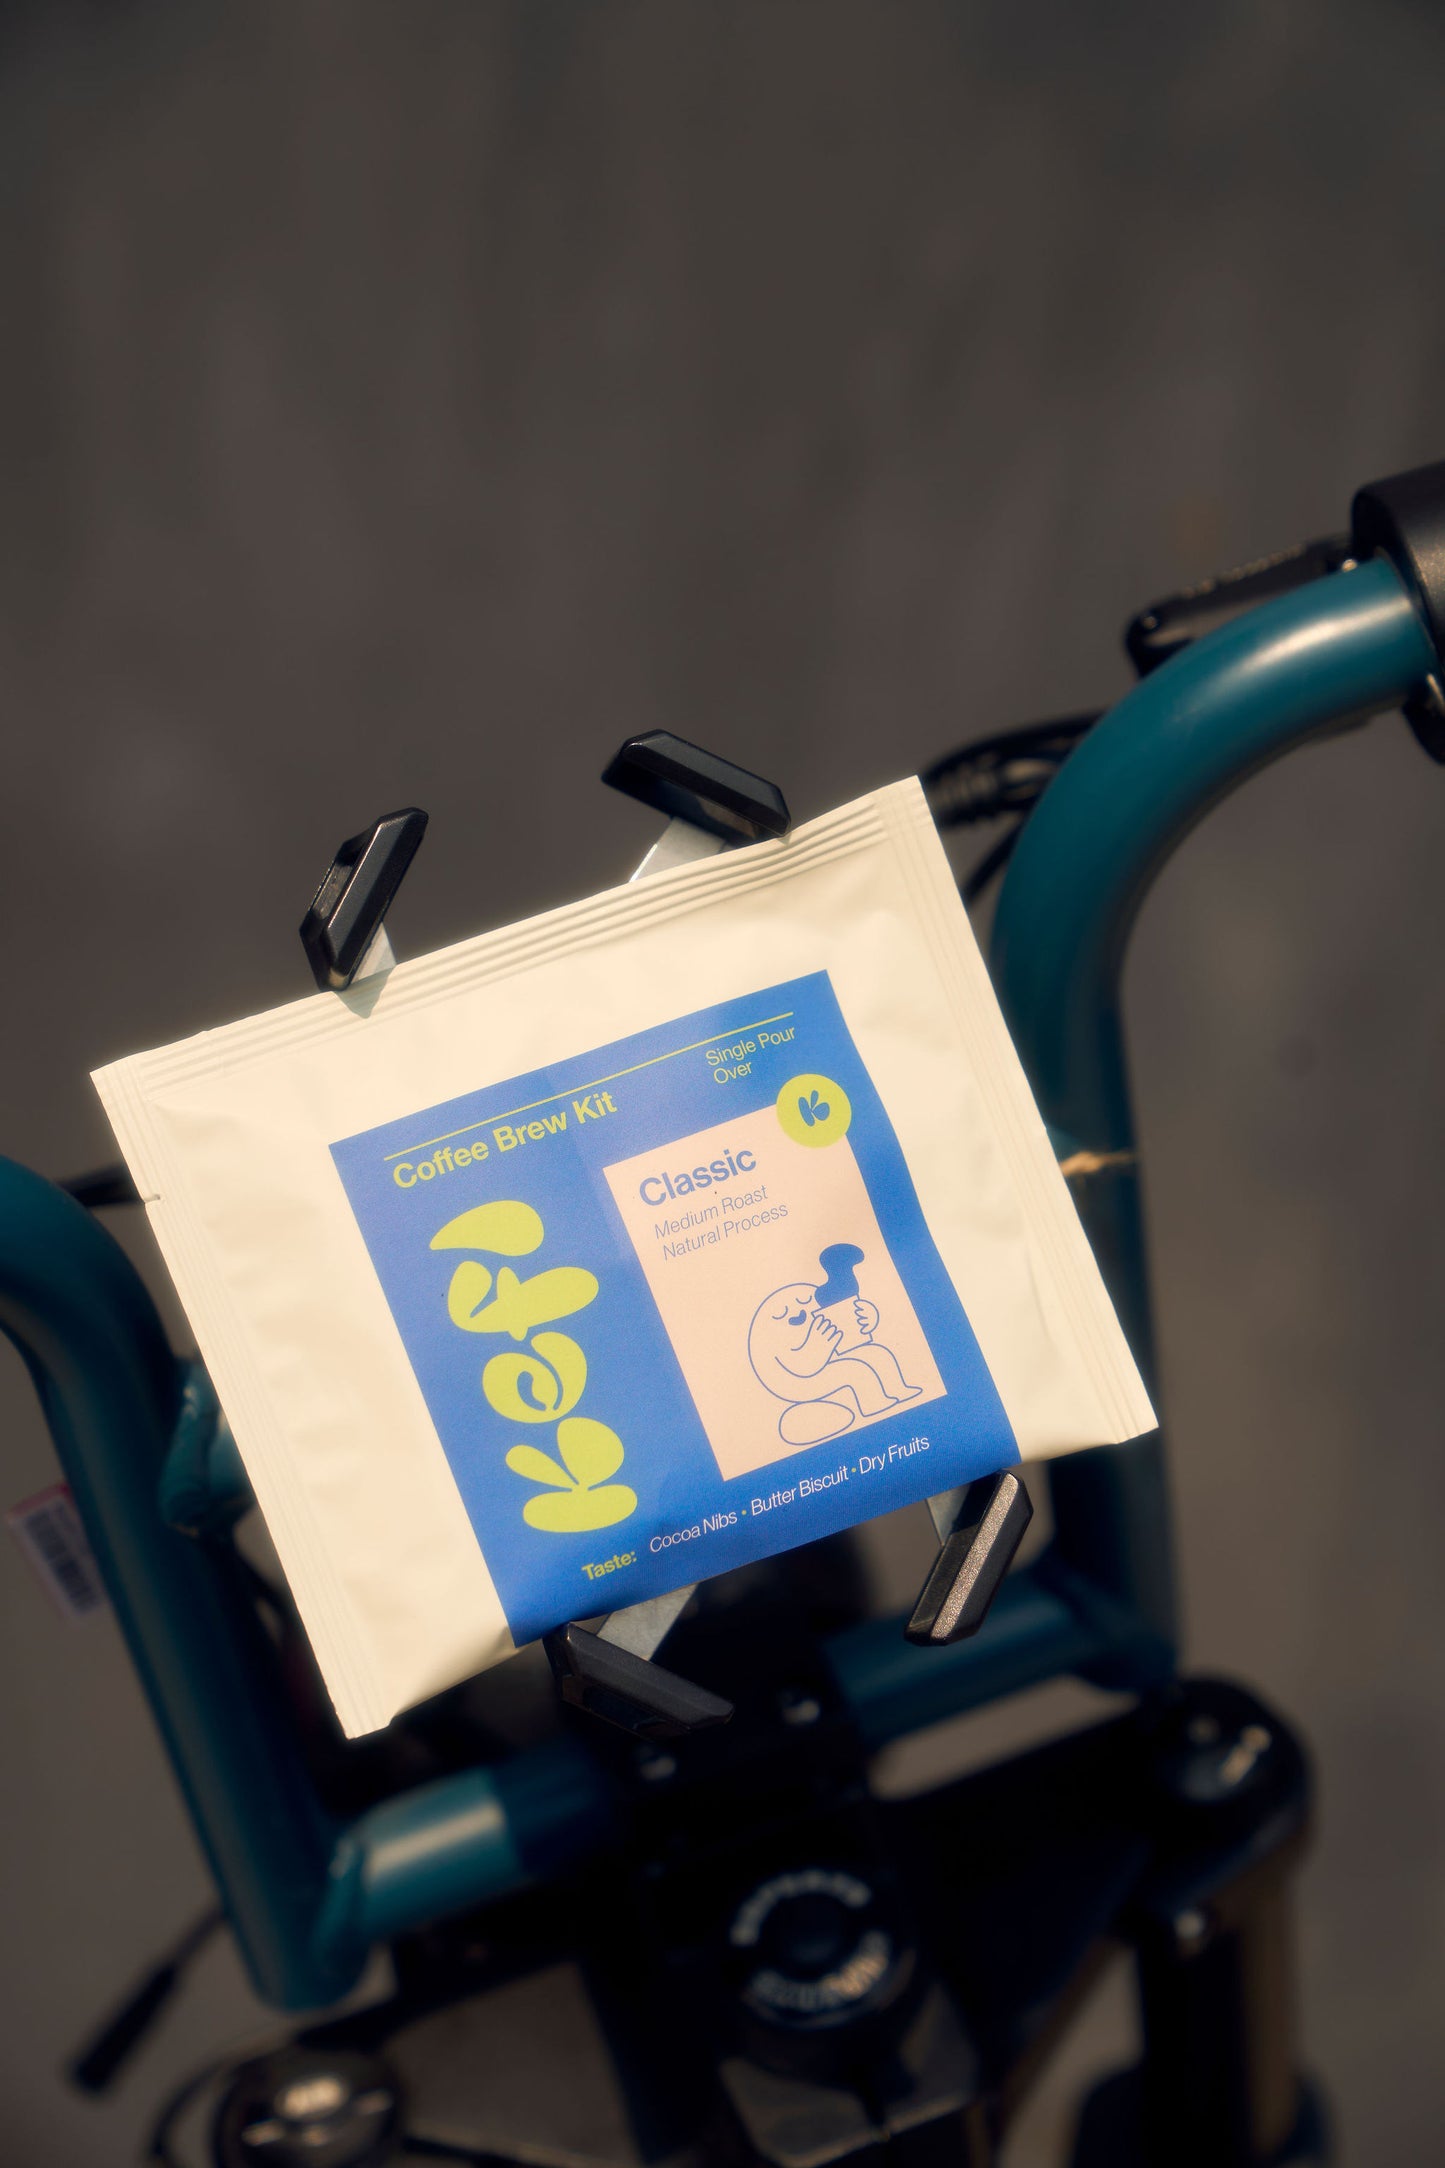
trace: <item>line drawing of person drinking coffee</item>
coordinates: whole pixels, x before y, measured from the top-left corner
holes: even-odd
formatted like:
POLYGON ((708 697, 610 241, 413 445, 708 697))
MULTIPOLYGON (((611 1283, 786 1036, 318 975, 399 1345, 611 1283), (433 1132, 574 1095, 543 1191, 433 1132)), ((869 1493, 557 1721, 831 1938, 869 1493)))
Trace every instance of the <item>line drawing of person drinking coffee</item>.
POLYGON ((793 1281, 774 1290, 757 1308, 748 1331, 748 1354, 752 1370, 769 1393, 787 1403, 778 1419, 779 1436, 790 1446, 816 1445, 920 1396, 920 1389, 906 1383, 894 1352, 874 1339, 880 1321, 877 1306, 860 1295, 856 1275, 865 1254, 856 1244, 840 1243, 823 1248, 818 1258, 822 1282, 793 1281))

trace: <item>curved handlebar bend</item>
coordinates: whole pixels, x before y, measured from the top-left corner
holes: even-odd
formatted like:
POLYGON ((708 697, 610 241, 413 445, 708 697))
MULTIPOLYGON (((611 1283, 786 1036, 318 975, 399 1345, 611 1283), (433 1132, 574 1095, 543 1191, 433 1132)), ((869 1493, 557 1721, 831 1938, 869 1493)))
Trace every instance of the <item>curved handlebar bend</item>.
MULTIPOLYGON (((1439 666, 1423 621, 1390 563, 1380 558, 1336 573, 1260 607, 1191 645, 1126 695, 1072 753, 1027 822, 1009 869, 994 922, 991 961, 995 985, 1042 1112, 1065 1147, 1111 1155, 1114 1163, 1084 1186, 1080 1209, 1131 1347, 1157 1395, 1141 1211, 1119 1004, 1122 957, 1141 902, 1160 866, 1191 828, 1232 789, 1289 748, 1400 703, 1439 666)), ((1072 1455, 1050 1464, 1057 1557, 1172 1639, 1174 1598, 1163 1452, 1157 1435, 1109 1451, 1072 1455)))
POLYGON ((1246 778, 1297 744, 1398 704, 1439 666, 1431 637, 1391 564, 1380 558, 1325 578, 1248 613, 1188 647, 1132 690, 1085 738, 1048 788, 1023 830, 1000 896, 991 945, 992 976, 1045 1119, 1080 1145, 1102 1151, 1129 1150, 1133 1144, 1118 1015, 1119 973, 1128 936, 1146 890, 1170 853, 1211 808, 1246 778))

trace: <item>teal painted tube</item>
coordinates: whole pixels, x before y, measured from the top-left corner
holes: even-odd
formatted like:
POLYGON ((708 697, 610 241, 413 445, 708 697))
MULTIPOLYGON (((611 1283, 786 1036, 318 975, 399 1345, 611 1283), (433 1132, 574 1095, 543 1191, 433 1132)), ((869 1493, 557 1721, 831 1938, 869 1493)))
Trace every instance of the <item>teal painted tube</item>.
POLYGON ((1129 1149, 1133 1142, 1118 1013, 1119 974, 1129 931, 1155 873, 1191 827, 1245 778, 1296 744, 1398 703, 1438 665, 1425 626, 1390 564, 1375 559, 1258 608, 1188 647, 1129 693, 1082 742, 1044 795, 1022 833, 1000 897, 990 953, 995 984, 1046 1120, 1091 1149, 1129 1149))
POLYGON ((1015 1571, 1005 1582, 975 1637, 942 1648, 922 1648, 906 1642, 901 1619, 868 1620, 833 1637, 826 1645, 828 1659, 867 1745, 874 1749, 968 1710, 1064 1674, 1092 1672, 1112 1662, 1128 1662, 1139 1684, 1161 1681, 1170 1675, 1170 1652, 1130 1618, 1088 1600, 1088 1592, 1054 1589, 1036 1568, 1015 1571))
POLYGON ((202 1546, 164 1526, 157 1508, 157 1486, 181 1403, 181 1374, 149 1296, 118 1246, 80 1205, 30 1170, 0 1159, 0 1323, 27 1363, 118 1617, 252 1977, 264 1998, 288 2008, 327 2003, 347 1990, 360 1968, 350 1953, 340 1964, 313 1945, 335 1839, 302 1769, 265 1640, 225 1546, 202 1546))
MULTIPOLYGON (((990 953, 994 982, 1046 1122, 1081 1147, 1124 1155, 1125 1163, 1088 1181, 1081 1204, 1086 1226, 1135 1354, 1157 1395, 1133 1129, 1119 1006, 1123 954, 1140 904, 1166 857, 1210 808, 1258 769, 1298 744, 1398 703, 1439 665, 1423 623, 1390 564, 1378 559, 1317 582, 1249 613, 1194 644, 1137 686, 1084 740, 1045 793, 1023 831, 1000 898, 990 953)), ((1058 1557, 1163 1638, 1174 1633, 1173 1575, 1163 1455, 1158 1438, 1056 1461, 1050 1469, 1058 1557)), ((1132 1684, 1128 1671, 1091 1669, 1100 1684, 1132 1684)))
POLYGON ((215 1390, 204 1367, 198 1362, 184 1366, 179 1412, 162 1468, 157 1495, 158 1508, 167 1526, 190 1535, 224 1534, 253 1501, 234 1439, 220 1414, 215 1390))
POLYGON ((357 1819, 338 1844, 331 1892, 320 1930, 321 1948, 342 1958, 434 1921, 494 1900, 545 1879, 602 1846, 614 1832, 613 1796, 602 1769, 577 1742, 567 1739, 514 1757, 492 1768, 468 1771, 388 1800, 357 1819))

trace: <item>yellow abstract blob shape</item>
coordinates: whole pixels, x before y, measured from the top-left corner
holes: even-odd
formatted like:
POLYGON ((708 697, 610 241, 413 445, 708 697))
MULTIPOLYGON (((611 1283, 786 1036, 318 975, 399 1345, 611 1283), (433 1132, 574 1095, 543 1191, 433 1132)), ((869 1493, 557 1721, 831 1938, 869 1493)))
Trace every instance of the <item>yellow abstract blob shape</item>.
POLYGON ((507 1464, 516 1474, 551 1487, 527 1502, 522 1513, 528 1525, 547 1532, 584 1532, 610 1526, 628 1517, 637 1508, 636 1494, 630 1487, 606 1481, 622 1464, 625 1449, 611 1428, 590 1418, 571 1417, 558 1424, 557 1440, 565 1467, 534 1447, 519 1445, 508 1451, 507 1464))
POLYGON ((466 1260, 457 1267, 449 1286, 447 1298, 448 1313, 454 1325, 463 1330, 482 1330, 474 1321, 477 1312, 485 1302, 493 1287, 493 1275, 486 1266, 474 1260, 466 1260))
POLYGON ((620 1439, 608 1426, 592 1418, 572 1417, 558 1424, 557 1441, 563 1460, 578 1485, 589 1486, 605 1481, 623 1464, 624 1450, 620 1439))
POLYGON ((568 1471, 549 1455, 534 1447, 526 1445, 518 1445, 510 1449, 506 1457, 508 1466, 516 1473, 534 1482, 555 1487, 570 1492, 574 1487, 574 1482, 568 1471))
POLYGON ((530 1345, 553 1368, 561 1384, 558 1412, 565 1416, 580 1397, 586 1383, 587 1369, 585 1354, 579 1345, 568 1336, 549 1332, 537 1332, 530 1345))
POLYGON ((596 1296, 600 1285, 594 1275, 580 1267, 562 1266, 520 1280, 510 1267, 503 1266, 497 1274, 493 1299, 466 1321, 464 1329, 480 1332, 504 1332, 521 1342, 534 1328, 572 1314, 588 1305, 596 1296))
POLYGON ((523 1517, 529 1525, 540 1530, 559 1533, 592 1531, 610 1526, 627 1518, 637 1508, 636 1494, 626 1485, 610 1485, 594 1490, 564 1493, 553 1491, 538 1494, 527 1502, 523 1509, 523 1517))
POLYGON ((498 1200, 469 1209, 445 1224, 431 1239, 430 1247, 434 1250, 456 1248, 491 1251, 504 1256, 526 1256, 536 1250, 543 1240, 544 1230, 541 1218, 531 1206, 517 1200, 498 1200))
POLYGON ((585 1388, 587 1373, 586 1357, 577 1343, 563 1334, 540 1332, 533 1339, 531 1352, 524 1354, 505 1353, 495 1356, 483 1367, 482 1392, 493 1409, 508 1420, 539 1424, 568 1414, 585 1388))

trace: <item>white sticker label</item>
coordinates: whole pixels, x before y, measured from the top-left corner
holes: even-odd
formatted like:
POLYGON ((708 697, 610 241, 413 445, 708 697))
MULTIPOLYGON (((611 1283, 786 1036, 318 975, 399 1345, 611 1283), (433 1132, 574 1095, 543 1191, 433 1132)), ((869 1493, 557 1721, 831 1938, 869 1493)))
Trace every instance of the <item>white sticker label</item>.
POLYGON ((104 1586, 68 1485, 57 1484, 8 1510, 5 1523, 29 1560, 61 1614, 73 1620, 90 1615, 106 1606, 104 1586))

